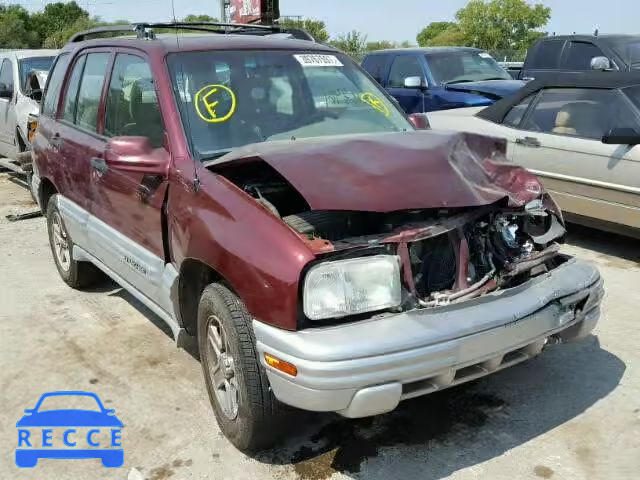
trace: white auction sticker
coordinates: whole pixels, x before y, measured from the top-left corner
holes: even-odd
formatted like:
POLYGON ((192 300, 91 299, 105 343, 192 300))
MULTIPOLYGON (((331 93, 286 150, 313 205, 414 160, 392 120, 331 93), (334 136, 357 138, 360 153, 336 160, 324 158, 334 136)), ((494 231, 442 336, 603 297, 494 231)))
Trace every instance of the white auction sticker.
POLYGON ((487 58, 492 58, 492 57, 489 53, 483 52, 478 53, 478 55, 482 58, 489 59, 487 58))
POLYGON ((319 54, 295 54, 294 57, 302 66, 307 67, 340 67, 344 66, 337 57, 333 55, 319 54))

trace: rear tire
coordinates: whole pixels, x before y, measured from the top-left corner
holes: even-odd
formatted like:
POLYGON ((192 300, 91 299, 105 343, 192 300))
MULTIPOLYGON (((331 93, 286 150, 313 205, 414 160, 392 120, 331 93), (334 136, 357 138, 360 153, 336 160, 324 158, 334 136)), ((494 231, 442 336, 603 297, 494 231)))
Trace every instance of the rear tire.
POLYGON ((73 241, 67 231, 58 208, 58 194, 53 194, 48 202, 46 216, 49 241, 55 265, 61 278, 72 288, 78 289, 90 286, 103 278, 102 272, 91 263, 78 261, 73 258, 73 241))
POLYGON ((280 438, 283 430, 282 407, 271 391, 265 370, 259 362, 253 330, 251 324, 252 319, 242 301, 228 288, 224 284, 215 283, 206 287, 201 297, 198 312, 198 342, 202 368, 209 397, 221 431, 241 451, 254 451, 273 446, 280 438))

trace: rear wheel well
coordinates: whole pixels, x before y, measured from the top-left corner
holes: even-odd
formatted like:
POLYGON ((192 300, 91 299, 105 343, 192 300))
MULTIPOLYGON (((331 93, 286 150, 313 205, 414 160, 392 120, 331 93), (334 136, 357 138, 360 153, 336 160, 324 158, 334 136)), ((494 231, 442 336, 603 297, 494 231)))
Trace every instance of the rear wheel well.
POLYGON ((43 212, 47 212, 48 203, 51 196, 57 193, 57 190, 51 181, 45 178, 42 178, 40 184, 38 193, 40 202, 41 209, 43 212))
POLYGON ((186 259, 182 264, 180 270, 178 291, 180 315, 184 327, 190 335, 195 336, 197 333, 197 318, 200 299, 205 288, 210 284, 216 282, 226 283, 221 275, 208 265, 200 261, 193 259, 186 259))

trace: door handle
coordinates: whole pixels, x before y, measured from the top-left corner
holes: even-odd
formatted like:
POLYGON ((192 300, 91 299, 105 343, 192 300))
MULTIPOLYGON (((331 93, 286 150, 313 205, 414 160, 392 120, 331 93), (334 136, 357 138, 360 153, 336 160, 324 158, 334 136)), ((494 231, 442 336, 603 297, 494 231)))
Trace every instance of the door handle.
POLYGON ((529 82, 535 80, 535 77, 531 77, 527 76, 521 79, 522 81, 529 82))
POLYGON ((91 158, 91 167, 101 176, 108 172, 108 166, 106 162, 103 158, 96 157, 92 157, 94 158, 91 158))
POLYGON ((517 138, 514 143, 524 146, 536 148, 541 147, 541 143, 540 142, 537 138, 533 137, 526 137, 522 138, 517 138))

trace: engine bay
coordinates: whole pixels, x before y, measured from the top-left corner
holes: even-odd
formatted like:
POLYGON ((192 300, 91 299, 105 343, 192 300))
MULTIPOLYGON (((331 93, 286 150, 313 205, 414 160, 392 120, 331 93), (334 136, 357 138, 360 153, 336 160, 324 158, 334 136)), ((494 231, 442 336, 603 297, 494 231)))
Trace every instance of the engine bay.
POLYGON ((532 201, 523 208, 514 208, 499 204, 478 207, 447 209, 416 209, 384 213, 360 211, 334 211, 312 210, 299 192, 275 170, 264 162, 247 164, 221 172, 224 176, 292 229, 320 256, 329 259, 335 255, 367 255, 368 250, 396 254, 401 260, 407 307, 433 307, 466 300, 496 289, 514 286, 551 269, 565 231, 555 214, 545 209, 541 200, 532 201))

